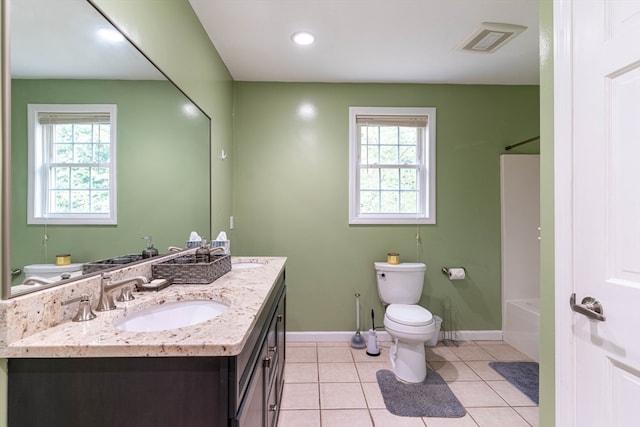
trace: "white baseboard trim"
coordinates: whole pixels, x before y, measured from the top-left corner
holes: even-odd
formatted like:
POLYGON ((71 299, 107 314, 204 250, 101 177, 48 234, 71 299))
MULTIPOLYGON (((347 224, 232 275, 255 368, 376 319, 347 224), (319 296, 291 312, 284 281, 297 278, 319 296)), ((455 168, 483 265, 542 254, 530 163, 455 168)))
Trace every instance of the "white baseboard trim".
POLYGON ((461 341, 467 341, 471 340, 482 341, 503 341, 503 332, 500 330, 485 330, 481 331, 473 330, 471 331, 459 331, 453 332, 454 339, 461 341))
MULTIPOLYGON (((286 333, 286 338, 288 342, 329 342, 350 341, 355 332, 349 331, 291 331, 286 333)), ((486 330, 484 331, 458 331, 446 333, 446 338, 461 341, 477 340, 490 341, 500 341, 504 338, 501 330, 486 330)), ((379 341, 393 341, 388 333, 384 331, 375 331, 379 341)), ((361 334, 366 340, 368 337, 368 331, 362 331, 361 334)), ((441 339, 445 338, 444 332, 441 332, 441 339)))
MULTIPOLYGON (((356 332, 342 331, 303 331, 301 332, 286 332, 286 338, 288 342, 337 342, 344 341, 349 342, 356 332)), ((391 341, 389 334, 384 331, 376 331, 376 334, 379 341, 391 341)), ((366 341, 368 337, 368 331, 362 331, 361 334, 366 341)))

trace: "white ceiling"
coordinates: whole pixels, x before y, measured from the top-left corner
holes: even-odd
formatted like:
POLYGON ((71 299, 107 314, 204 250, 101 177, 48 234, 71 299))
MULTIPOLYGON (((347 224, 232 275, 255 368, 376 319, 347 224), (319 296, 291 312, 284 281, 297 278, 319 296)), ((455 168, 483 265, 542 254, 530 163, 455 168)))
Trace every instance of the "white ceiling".
POLYGON ((164 79, 163 75, 132 45, 126 41, 114 43, 103 40, 97 36, 98 29, 113 29, 112 25, 85 0, 17 0, 11 2, 10 13, 10 54, 11 74, 13 78, 33 78, 68 79, 72 78, 133 80, 140 79, 164 79))
MULTIPOLYGON (((427 83, 478 84, 538 84, 538 0, 189 0, 212 41, 236 81, 427 83), (457 50, 457 46, 482 22, 499 22, 527 26, 525 31, 493 54, 471 53, 457 50), (318 42, 308 47, 295 46, 290 39, 292 32, 304 29, 315 34, 318 42)), ((164 78, 138 52, 126 43, 118 47, 95 41, 95 28, 111 26, 84 0, 19 0, 11 3, 11 63, 13 76, 27 78, 164 78)))
POLYGON ((188 0, 235 80, 242 81, 423 83, 480 84, 539 84, 538 0, 188 0), (455 49, 482 22, 509 23, 528 27, 525 31, 492 54, 465 52, 455 49), (302 29, 316 35, 316 44, 307 47, 295 46, 290 39, 292 34, 302 29))

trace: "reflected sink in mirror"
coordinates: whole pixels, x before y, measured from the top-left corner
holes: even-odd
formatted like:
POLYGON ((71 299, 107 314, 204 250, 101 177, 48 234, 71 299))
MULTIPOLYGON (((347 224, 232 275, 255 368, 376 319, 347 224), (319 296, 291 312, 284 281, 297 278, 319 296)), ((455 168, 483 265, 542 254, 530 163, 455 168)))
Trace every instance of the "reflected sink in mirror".
POLYGON ((205 300, 190 300, 176 302, 166 303, 136 311, 124 318, 115 320, 113 323, 116 328, 124 331, 141 332, 153 332, 169 330, 195 325, 214 318, 223 313, 227 310, 229 306, 220 302, 205 300))
POLYGON ((253 262, 240 262, 232 264, 232 270, 247 269, 255 268, 259 268, 264 266, 264 264, 253 262))

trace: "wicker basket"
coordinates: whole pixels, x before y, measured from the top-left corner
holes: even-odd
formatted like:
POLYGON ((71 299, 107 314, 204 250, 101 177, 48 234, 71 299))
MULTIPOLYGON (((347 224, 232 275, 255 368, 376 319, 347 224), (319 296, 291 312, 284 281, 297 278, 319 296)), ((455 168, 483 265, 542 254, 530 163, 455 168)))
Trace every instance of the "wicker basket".
POLYGON ((195 255, 185 255, 163 262, 152 265, 152 273, 153 279, 161 278, 173 280, 173 284, 207 284, 212 282, 219 278, 231 270, 231 255, 214 256, 211 262, 207 263, 195 263, 195 255))

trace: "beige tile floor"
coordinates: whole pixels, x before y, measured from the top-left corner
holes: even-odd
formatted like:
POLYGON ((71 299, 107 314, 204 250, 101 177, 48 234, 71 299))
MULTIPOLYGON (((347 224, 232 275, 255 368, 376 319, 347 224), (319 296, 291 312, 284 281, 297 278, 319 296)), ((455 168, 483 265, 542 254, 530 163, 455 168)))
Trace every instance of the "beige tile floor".
POLYGON ((285 381, 278 427, 454 427, 538 427, 538 408, 534 403, 497 373, 487 364, 491 361, 528 361, 527 357, 502 341, 466 341, 427 349, 427 360, 430 367, 438 372, 448 384, 467 411, 464 418, 416 418, 395 416, 386 410, 376 379, 376 372, 381 369, 392 369, 388 358, 390 342, 380 342, 381 355, 377 357, 367 356, 365 350, 353 350, 348 343, 335 342, 287 343, 287 355, 285 367, 285 381))

